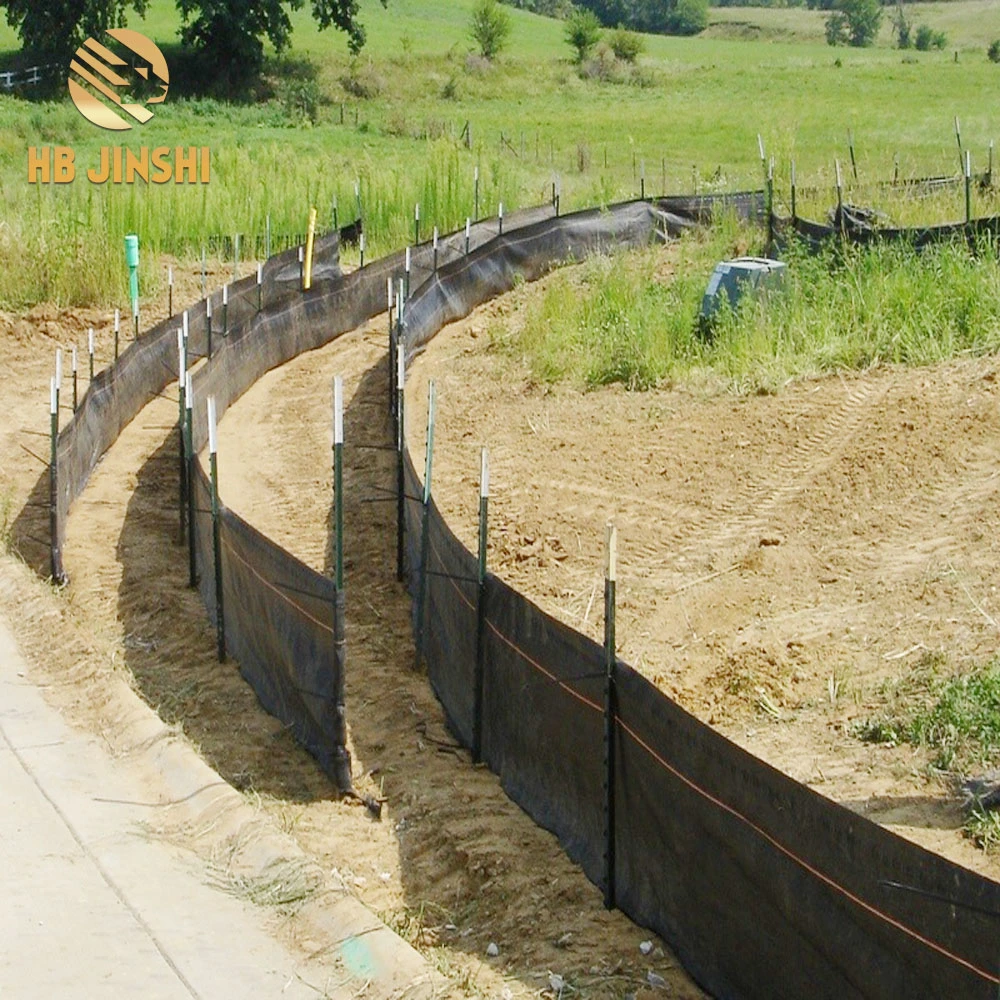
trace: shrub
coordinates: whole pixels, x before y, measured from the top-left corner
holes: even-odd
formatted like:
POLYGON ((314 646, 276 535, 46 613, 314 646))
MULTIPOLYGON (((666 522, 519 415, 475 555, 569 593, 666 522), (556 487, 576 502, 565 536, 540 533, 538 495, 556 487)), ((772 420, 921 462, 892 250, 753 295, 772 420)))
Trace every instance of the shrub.
POLYGON ((473 7, 470 25, 471 36, 478 45, 480 54, 487 60, 493 60, 503 49, 506 45, 512 29, 510 14, 495 0, 477 0, 473 7))
POLYGON ((625 63, 634 64, 638 58, 645 50, 645 42, 642 35, 620 26, 611 33, 608 39, 609 44, 616 57, 625 63))
POLYGON ((600 21, 592 11, 584 9, 579 9, 573 13, 567 21, 565 31, 565 38, 567 42, 576 52, 575 61, 579 64, 583 64, 600 40, 602 34, 600 21))
POLYGON ((933 48, 943 49, 947 43, 947 35, 942 31, 936 31, 926 24, 922 24, 916 29, 914 44, 916 49, 923 51, 927 51, 933 48))
POLYGON ((990 61, 996 63, 1000 63, 1000 39, 995 39, 988 48, 987 54, 990 61))
POLYGON ((708 26, 708 0, 678 0, 669 16, 667 26, 669 33, 680 35, 692 35, 700 33, 708 26))
POLYGON ((829 45, 848 45, 856 47, 866 47, 873 44, 881 23, 882 8, 878 0, 838 0, 836 7, 827 19, 826 26, 826 37, 829 45))
POLYGON ((898 49, 909 49, 912 44, 912 26, 904 11, 901 3, 900 2, 893 24, 896 35, 898 49))
POLYGON ((340 82, 345 91, 354 96, 365 99, 371 99, 379 96, 384 88, 385 82, 371 61, 361 63, 357 60, 352 60, 348 73, 341 77, 340 82))

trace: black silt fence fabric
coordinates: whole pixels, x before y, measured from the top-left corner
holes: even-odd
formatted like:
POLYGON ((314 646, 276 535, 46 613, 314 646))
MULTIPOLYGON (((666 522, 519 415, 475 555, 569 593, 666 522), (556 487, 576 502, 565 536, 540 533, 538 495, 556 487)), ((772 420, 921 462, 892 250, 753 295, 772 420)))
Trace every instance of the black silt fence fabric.
POLYGON ((996 997, 998 918, 948 905, 930 895, 1000 914, 1000 886, 922 849, 823 797, 753 757, 689 715, 633 670, 622 666, 618 676, 618 883, 621 908, 669 939, 690 970, 718 997, 761 998, 983 998, 996 997), (896 882, 917 891, 889 888, 884 882, 896 882))
POLYGON ((485 641, 483 757, 499 777, 506 792, 541 825, 555 834, 569 855, 595 884, 602 885, 604 865, 603 821, 603 715, 600 709, 603 697, 604 653, 600 646, 546 614, 506 584, 491 576, 487 583, 488 614, 485 641))
POLYGON ((1000 235, 1000 217, 988 217, 964 222, 925 227, 897 228, 890 227, 862 228, 847 226, 842 230, 838 227, 798 218, 791 219, 774 216, 773 223, 776 241, 785 247, 794 240, 813 248, 819 248, 833 241, 845 240, 858 245, 869 245, 881 243, 895 243, 909 245, 917 249, 961 239, 974 246, 983 239, 996 240, 1000 235))
MULTIPOLYGON (((627 914, 665 936, 703 986, 718 998, 971 998, 984 1000, 997 994, 1000 886, 923 850, 813 792, 752 757, 692 717, 625 665, 618 666, 616 878, 619 905, 627 914), (915 891, 887 887, 883 882, 897 882, 915 891)), ((603 878, 603 649, 547 616, 523 597, 491 576, 488 585, 483 733, 485 758, 512 797, 549 830, 598 885, 603 878)), ((516 272, 536 276, 554 259, 652 236, 664 214, 678 227, 698 221, 683 205, 623 206, 613 212, 546 221, 498 238, 491 246, 441 270, 411 301, 406 330, 408 350, 418 350, 444 325, 510 285, 516 272)), ((470 743, 474 649, 461 653, 455 634, 475 621, 465 594, 444 588, 424 624, 424 652, 430 677, 457 735, 470 743)), ((411 588, 418 573, 420 506, 410 504, 407 520, 411 588)), ((430 568, 474 566, 474 559, 441 544, 445 558, 429 555, 430 568)), ((428 529, 433 543, 447 531, 432 508, 428 529)), ((421 489, 415 469, 408 463, 408 493, 421 489)))
MULTIPOLYGON (((72 502, 81 494, 95 466, 138 412, 179 377, 176 330, 182 326, 182 313, 175 314, 132 341, 131 316, 122 316, 118 362, 97 373, 81 399, 75 417, 60 431, 57 454, 58 483, 57 508, 57 538, 53 540, 59 568, 63 576, 61 556, 66 520, 72 502)), ((273 309, 297 295, 297 251, 291 251, 266 261, 262 272, 264 301, 273 309)), ((235 328, 247 322, 257 309, 256 273, 230 285, 229 325, 235 328)), ((207 350, 206 299, 188 308, 190 365, 207 350)), ((340 281, 337 238, 331 238, 316 244, 317 270, 321 282, 340 281)), ((214 310, 213 325, 221 323, 221 289, 211 292, 214 310)))

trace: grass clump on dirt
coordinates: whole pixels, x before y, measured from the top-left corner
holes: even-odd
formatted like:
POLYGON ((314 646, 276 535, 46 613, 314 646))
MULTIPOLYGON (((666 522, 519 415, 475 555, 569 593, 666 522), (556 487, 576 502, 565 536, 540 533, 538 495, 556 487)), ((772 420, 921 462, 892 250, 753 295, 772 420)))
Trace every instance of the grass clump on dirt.
POLYGON ((856 734, 865 741, 893 745, 907 744, 933 751, 932 766, 941 770, 963 772, 1000 761, 1000 658, 960 674, 944 675, 940 658, 926 658, 913 673, 890 692, 890 705, 887 711, 864 722, 857 727, 856 734))
POLYGON ((832 245, 816 255, 794 246, 785 256, 789 266, 783 291, 764 298, 745 297, 735 310, 723 309, 710 338, 699 333, 697 319, 702 297, 715 263, 739 253, 761 253, 760 233, 727 223, 710 233, 688 234, 672 249, 630 251, 588 260, 578 272, 555 275, 543 295, 527 304, 523 322, 511 330, 494 327, 491 342, 509 355, 527 363, 534 379, 546 383, 566 380, 588 388, 616 382, 634 390, 699 378, 720 379, 739 392, 773 391, 790 378, 888 364, 927 365, 960 355, 980 355, 1000 348, 1000 273, 995 242, 986 239, 972 250, 961 241, 917 251, 903 246, 840 247, 832 245))

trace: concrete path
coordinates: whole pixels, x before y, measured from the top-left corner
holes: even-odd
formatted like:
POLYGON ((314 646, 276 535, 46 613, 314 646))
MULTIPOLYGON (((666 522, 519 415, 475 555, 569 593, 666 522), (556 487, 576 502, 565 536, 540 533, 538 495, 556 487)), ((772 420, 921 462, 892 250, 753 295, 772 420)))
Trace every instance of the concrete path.
POLYGON ((146 835, 142 825, 156 807, 125 762, 113 760, 99 740, 69 728, 26 676, 28 671, 6 626, 0 621, 0 996, 19 1000, 98 1000, 102 998, 141 998, 145 1000, 263 1000, 350 996, 356 992, 328 982, 307 983, 300 962, 266 931, 267 913, 207 883, 205 866, 196 857, 146 835))

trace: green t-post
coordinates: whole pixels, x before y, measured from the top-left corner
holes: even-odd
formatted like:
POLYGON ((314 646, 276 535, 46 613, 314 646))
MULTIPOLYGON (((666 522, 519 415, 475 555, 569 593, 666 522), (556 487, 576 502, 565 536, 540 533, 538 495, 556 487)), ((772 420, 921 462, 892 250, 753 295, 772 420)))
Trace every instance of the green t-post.
POLYGON ((138 316, 138 300, 139 296, 138 283, 139 249, 139 239, 137 235, 132 234, 125 236, 125 255, 129 273, 130 300, 132 305, 133 318, 138 316))

